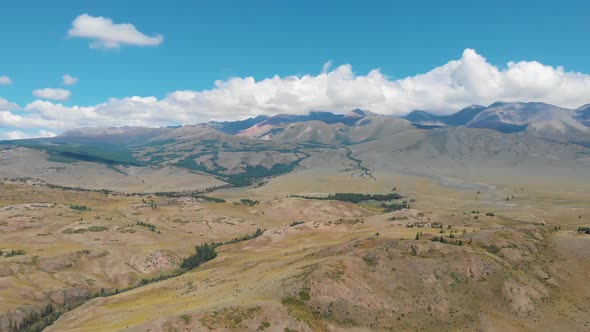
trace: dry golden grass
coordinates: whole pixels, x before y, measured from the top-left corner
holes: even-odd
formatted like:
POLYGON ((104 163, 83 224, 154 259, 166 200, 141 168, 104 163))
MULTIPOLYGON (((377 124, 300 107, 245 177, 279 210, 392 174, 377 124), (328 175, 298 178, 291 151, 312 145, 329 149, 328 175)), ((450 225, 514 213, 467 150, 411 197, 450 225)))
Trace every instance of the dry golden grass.
POLYGON ((192 252, 196 243, 226 240, 264 228, 266 234, 256 239, 218 248, 219 257, 189 273, 106 298, 97 298, 62 316, 48 331, 161 330, 316 330, 451 329, 490 329, 502 326, 505 330, 544 329, 548 326, 570 330, 584 329, 587 325, 590 263, 582 253, 590 247, 590 240, 570 231, 588 223, 590 193, 568 192, 557 186, 538 187, 485 183, 485 189, 475 190, 443 185, 435 179, 396 173, 378 174, 379 181, 344 174, 325 176, 321 173, 297 172, 273 179, 264 187, 221 191, 211 195, 229 200, 218 204, 185 199, 157 199, 158 207, 153 209, 139 197, 121 197, 88 192, 71 192, 19 183, 0 184, 0 205, 15 207, 0 210, 0 220, 11 220, 0 235, 2 247, 25 248, 27 255, 2 259, 2 312, 47 300, 44 293, 77 286, 90 292, 102 288, 126 287, 142 278, 175 269, 179 260, 192 252), (384 214, 373 207, 330 201, 314 201, 286 197, 291 194, 324 194, 336 192, 388 193, 394 188, 408 198, 415 198, 412 209, 384 214), (452 232, 465 243, 461 246, 431 242, 429 238, 442 235, 432 224, 442 224, 446 235, 452 232), (103 225, 108 230, 64 235, 63 229, 86 228, 103 225), (253 207, 232 204, 243 197, 262 201, 253 207), (129 227, 138 220, 154 224, 160 233, 138 226, 129 227), (89 205, 93 210, 80 213, 68 208, 69 204, 89 205), (20 204, 48 202, 51 207, 28 209, 20 204), (310 295, 309 301, 299 297, 301 291, 310 295), (292 221, 305 221, 300 225, 289 227, 292 221), (419 231, 422 240, 413 240, 419 231))

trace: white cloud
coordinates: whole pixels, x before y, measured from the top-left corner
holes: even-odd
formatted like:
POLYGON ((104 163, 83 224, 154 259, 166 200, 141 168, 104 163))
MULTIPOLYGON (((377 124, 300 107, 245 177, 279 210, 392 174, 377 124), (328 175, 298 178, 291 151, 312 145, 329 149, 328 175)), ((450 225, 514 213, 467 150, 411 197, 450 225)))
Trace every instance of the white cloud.
POLYGON ((215 87, 209 90, 197 91, 174 91, 163 98, 134 96, 118 99, 110 99, 98 105, 86 106, 66 106, 59 103, 38 100, 24 106, 24 114, 15 113, 0 106, 0 127, 51 129, 56 131, 85 126, 161 126, 177 124, 191 124, 213 120, 231 120, 260 115, 274 115, 279 113, 302 114, 314 110, 346 112, 357 107, 382 114, 401 115, 415 109, 431 110, 437 113, 449 113, 472 104, 488 105, 496 101, 541 101, 565 107, 575 108, 590 102, 590 75, 566 71, 561 67, 552 67, 533 61, 509 62, 505 68, 494 67, 472 49, 466 49, 460 59, 451 61, 426 73, 397 80, 388 78, 378 70, 374 70, 365 75, 354 74, 351 65, 342 65, 331 69, 326 65, 320 74, 282 77, 276 76, 258 81, 251 77, 235 78, 215 82, 215 87))
POLYGON ((9 102, 9 101, 0 97, 0 111, 8 111, 18 109, 19 107, 17 104, 9 102))
POLYGON ((321 74, 322 73, 327 73, 332 66, 333 64, 332 60, 328 60, 330 61, 325 62, 322 68, 321 74))
POLYGON ((39 130, 38 132, 34 133, 27 133, 20 131, 12 131, 1 133, 0 134, 0 139, 5 140, 14 140, 21 139, 36 138, 40 138, 55 137, 56 135, 55 133, 45 130, 39 130))
POLYGON ((38 134, 38 137, 46 137, 44 138, 51 137, 55 137, 56 135, 56 134, 50 131, 46 130, 39 130, 37 134, 38 134))
POLYGON ((74 85, 78 82, 78 78, 72 76, 68 74, 66 74, 62 76, 62 84, 68 86, 74 85))
POLYGON ((87 14, 81 14, 72 22, 72 26, 68 33, 68 37, 78 37, 91 39, 90 47, 95 48, 118 48, 122 45, 151 46, 156 46, 162 43, 164 39, 162 35, 158 34, 153 36, 149 36, 137 30, 134 25, 128 23, 122 24, 115 24, 110 18, 100 17, 94 17, 87 14))
POLYGON ((0 76, 0 85, 11 85, 13 83, 10 77, 6 76, 0 76))
POLYGON ((4 140, 10 140, 23 139, 28 138, 28 135, 26 133, 19 131, 9 131, 11 132, 7 132, 0 134, 0 138, 4 140))
POLYGON ((68 90, 62 89, 56 88, 58 89, 50 88, 46 88, 42 89, 34 90, 32 93, 35 97, 43 99, 55 100, 62 101, 68 100, 71 94, 72 93, 68 90))
MULTIPOLYGON (((40 116, 36 114, 31 116, 27 115, 22 115, 16 114, 10 111, 0 111, 0 128, 58 128, 56 120, 49 120, 41 118, 40 116)), ((76 121, 70 121, 70 125, 75 125, 76 121)))

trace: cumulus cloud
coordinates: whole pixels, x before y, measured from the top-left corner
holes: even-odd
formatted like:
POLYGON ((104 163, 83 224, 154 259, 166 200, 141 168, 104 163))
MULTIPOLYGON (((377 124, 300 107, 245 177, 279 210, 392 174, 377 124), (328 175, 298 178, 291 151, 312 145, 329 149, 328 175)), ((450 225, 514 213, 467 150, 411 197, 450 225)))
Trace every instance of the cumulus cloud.
POLYGON ((40 136, 37 137, 55 137, 56 135, 56 134, 50 131, 46 130, 40 130, 36 133, 40 136))
POLYGON ((12 81, 10 77, 6 76, 0 76, 0 85, 8 85, 12 84, 12 81))
POLYGON ((189 90, 172 92, 163 98, 137 96, 108 100, 98 105, 84 106, 66 106, 60 103, 37 100, 25 106, 23 115, 0 109, 0 126, 6 126, 12 123, 14 127, 59 130, 87 126, 159 126, 239 119, 260 115, 291 114, 302 114, 314 110, 324 110, 344 113, 356 108, 360 108, 385 115, 402 115, 416 109, 428 110, 441 114, 451 113, 471 104, 487 105, 497 101, 541 101, 564 107, 575 108, 590 102, 590 75, 567 71, 561 67, 553 67, 534 61, 509 62, 503 69, 492 65, 482 56, 471 49, 466 49, 460 59, 451 61, 426 73, 400 79, 391 79, 378 70, 373 70, 364 75, 355 73, 350 65, 342 65, 332 68, 327 63, 319 74, 281 77, 277 76, 257 81, 251 77, 237 77, 215 82, 215 86, 210 90, 196 91, 189 90))
POLYGON ((8 111, 18 109, 19 107, 17 104, 9 102, 9 101, 0 97, 0 111, 8 111))
POLYGON ((74 85, 78 82, 78 78, 72 76, 68 74, 66 74, 62 76, 62 84, 68 86, 74 85))
POLYGON ((26 133, 19 131, 9 131, 11 132, 7 132, 0 134, 0 138, 4 140, 10 140, 23 139, 28 138, 28 135, 26 133))
POLYGON ((50 88, 46 88, 42 89, 35 90, 31 93, 37 98, 53 100, 62 101, 68 100, 71 94, 72 93, 68 90, 62 89, 56 88, 58 89, 50 88))
POLYGON ((14 140, 21 139, 36 138, 40 138, 55 137, 56 135, 55 133, 45 130, 39 130, 38 132, 34 133, 28 133, 20 131, 12 131, 1 133, 0 134, 0 139, 5 140, 14 140))
POLYGON ((149 46, 156 46, 162 43, 164 39, 162 35, 158 34, 153 36, 149 36, 137 30, 134 25, 128 23, 120 24, 114 23, 110 18, 100 17, 94 17, 87 14, 81 14, 72 22, 72 26, 68 33, 68 37, 78 37, 91 39, 90 48, 118 48, 122 45, 149 46))

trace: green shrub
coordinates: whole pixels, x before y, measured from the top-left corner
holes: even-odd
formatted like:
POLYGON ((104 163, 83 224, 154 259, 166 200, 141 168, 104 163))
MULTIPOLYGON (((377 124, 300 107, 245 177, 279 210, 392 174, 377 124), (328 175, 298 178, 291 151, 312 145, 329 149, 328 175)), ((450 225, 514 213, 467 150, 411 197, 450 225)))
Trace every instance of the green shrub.
POLYGON ((69 208, 74 210, 81 211, 90 211, 91 209, 90 207, 83 205, 70 205, 69 208))
POLYGON ((92 226, 87 229, 87 230, 91 232, 100 232, 104 231, 108 229, 107 227, 99 226, 92 226))
POLYGON ((302 290, 299 292, 299 296, 302 301, 309 301, 311 298, 310 294, 304 290, 302 290))

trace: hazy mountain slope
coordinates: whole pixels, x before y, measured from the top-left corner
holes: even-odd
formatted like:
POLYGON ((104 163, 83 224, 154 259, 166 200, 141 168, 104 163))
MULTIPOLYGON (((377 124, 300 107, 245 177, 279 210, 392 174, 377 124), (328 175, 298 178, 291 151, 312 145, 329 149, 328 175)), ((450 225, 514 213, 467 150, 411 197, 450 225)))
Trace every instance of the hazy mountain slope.
POLYGON ((514 102, 516 103, 496 102, 487 107, 475 105, 461 110, 454 114, 442 116, 422 111, 414 111, 403 117, 416 125, 427 126, 459 126, 463 125, 468 127, 490 129, 504 133, 512 133, 524 131, 529 131, 535 136, 558 141, 564 141, 581 142, 590 141, 590 130, 587 126, 590 122, 590 107, 584 106, 577 110, 571 110, 548 104, 535 102, 528 103, 514 102))
MULTIPOLYGON (((148 129, 128 128, 70 132, 67 136, 48 139, 39 139, 3 142, 2 145, 8 147, 25 147, 44 152, 50 162, 69 163, 70 167, 63 167, 63 177, 74 176, 71 172, 81 161, 90 162, 102 168, 105 164, 112 171, 126 174, 125 167, 132 166, 157 169, 165 167, 179 167, 185 171, 201 174, 219 179, 213 183, 229 182, 235 185, 247 185, 264 177, 278 175, 292 170, 308 154, 295 144, 280 142, 267 142, 260 140, 226 134, 208 125, 200 125, 172 128, 148 129)), ((202 188, 201 184, 196 182, 183 183, 183 189, 194 184, 195 189, 202 188)), ((21 176, 35 177, 37 172, 21 172, 21 176)))
POLYGON ((472 105, 457 112, 453 114, 444 116, 443 119, 444 123, 451 126, 458 126, 467 124, 469 122, 483 110, 486 108, 484 106, 476 105, 472 105))
POLYGON ((587 126, 590 126, 590 104, 587 104, 577 109, 577 113, 575 118, 582 123, 587 126))
POLYGON ((343 115, 334 114, 329 112, 311 112, 306 115, 298 115, 280 114, 268 118, 263 121, 258 122, 252 126, 244 129, 237 134, 242 136, 260 137, 283 129, 291 124, 310 121, 317 121, 325 123, 336 123, 342 120, 343 115))
POLYGON ((560 182, 577 183, 590 177, 590 149, 575 144, 561 143, 535 137, 529 133, 505 134, 490 130, 458 127, 422 131, 418 134, 410 131, 372 141, 350 146, 354 156, 379 179, 379 174, 394 171, 434 178, 444 182, 450 179, 459 179, 475 181, 490 181, 494 179, 518 179, 531 182, 560 182))
POLYGON ((465 125, 481 112, 486 107, 478 105, 472 105, 453 114, 447 115, 437 115, 429 113, 430 112, 416 110, 411 112, 405 116, 403 118, 413 123, 421 125, 448 126, 456 126, 465 125))
POLYGON ((355 145, 350 148, 361 150, 367 156, 374 152, 373 147, 387 150, 387 156, 383 156, 381 163, 396 163, 400 161, 399 157, 429 160, 434 164, 445 160, 460 163, 476 162, 481 163, 498 163, 514 165, 525 162, 530 163, 560 161, 586 161, 590 156, 590 150, 573 144, 559 143, 537 138, 527 133, 521 133, 508 135, 489 130, 466 128, 448 128, 423 131, 423 136, 414 141, 410 140, 401 145, 397 145, 394 141, 398 142, 402 141, 399 136, 381 138, 374 147, 370 141, 362 145, 355 145))
POLYGON ((319 143, 329 145, 351 144, 396 134, 402 131, 409 130, 415 130, 407 120, 387 116, 368 114, 369 115, 354 117, 349 115, 350 124, 346 125, 342 123, 328 124, 323 122, 315 121, 302 122, 290 125, 283 129, 263 136, 267 140, 276 140, 292 142, 306 142, 319 143))
POLYGON ((380 138, 398 134, 398 133, 409 130, 415 130, 411 123, 403 119, 393 117, 378 115, 371 115, 360 119, 352 126, 345 128, 346 134, 349 138, 350 142, 356 143, 380 138))
POLYGON ((262 115, 254 118, 250 118, 243 120, 235 121, 217 122, 213 122, 207 123, 217 129, 223 132, 230 134, 235 134, 243 130, 253 126, 269 118, 270 117, 262 115))
POLYGON ((446 125, 439 119, 442 117, 425 111, 419 110, 415 110, 402 117, 403 118, 415 124, 424 125, 434 125, 441 126, 446 125))
POLYGON ((197 174, 184 168, 169 166, 155 168, 151 167, 126 166, 122 165, 114 166, 101 163, 81 161, 67 162, 51 161, 50 157, 43 151, 21 147, 0 149, 0 178, 32 178, 56 185, 97 190, 104 189, 126 192, 146 192, 192 190, 200 190, 226 184, 212 176, 204 174, 197 174))
POLYGON ((277 130, 276 133, 269 133, 261 137, 263 140, 275 140, 291 142, 302 142, 323 144, 330 145, 349 144, 349 139, 344 132, 344 125, 340 124, 336 125, 331 125, 321 121, 308 121, 291 124, 280 130, 277 130))
POLYGON ((476 128, 486 128, 508 133, 518 131, 527 130, 541 137, 558 140, 571 140, 579 136, 587 135, 590 131, 587 127, 582 124, 575 119, 575 111, 543 103, 508 103, 498 102, 491 105, 481 112, 471 121, 466 126, 476 128))
POLYGON ((269 138, 268 134, 275 134, 283 130, 292 124, 314 121, 315 122, 321 122, 327 124, 335 124, 339 123, 349 125, 353 125, 357 120, 369 115, 369 113, 359 109, 355 109, 347 114, 336 114, 329 112, 319 112, 315 111, 305 115, 296 115, 280 114, 259 122, 251 127, 245 129, 238 133, 239 135, 259 138, 263 137, 267 139, 269 138))

